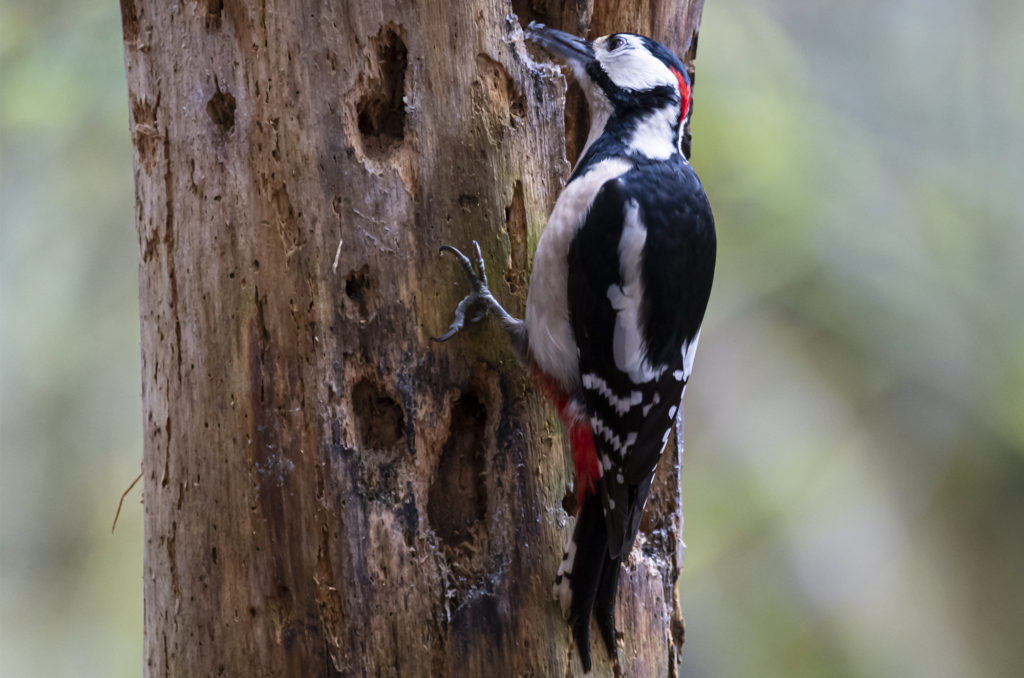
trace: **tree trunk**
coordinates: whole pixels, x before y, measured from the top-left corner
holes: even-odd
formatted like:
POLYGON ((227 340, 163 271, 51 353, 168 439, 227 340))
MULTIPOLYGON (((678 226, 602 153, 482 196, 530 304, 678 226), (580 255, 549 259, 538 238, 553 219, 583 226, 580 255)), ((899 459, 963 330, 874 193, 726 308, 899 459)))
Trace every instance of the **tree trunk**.
MULTIPOLYGON (((563 111, 566 83, 543 55, 526 50, 520 27, 533 18, 573 32, 631 30, 654 35, 685 54, 697 27, 702 2, 616 3, 598 9, 548 0, 366 3, 121 0, 135 158, 145 429, 145 657, 148 676, 389 676, 580 675, 579 663, 550 588, 568 530, 572 474, 555 415, 535 392, 495 321, 475 325, 444 346, 433 344, 465 290, 461 269, 437 247, 480 240, 496 295, 521 316, 532 249, 568 171, 563 111)), ((623 640, 617 670, 595 646, 595 675, 673 675, 682 641, 682 622, 674 589, 682 554, 678 456, 666 455, 639 542, 623 573, 618 615, 623 640)))

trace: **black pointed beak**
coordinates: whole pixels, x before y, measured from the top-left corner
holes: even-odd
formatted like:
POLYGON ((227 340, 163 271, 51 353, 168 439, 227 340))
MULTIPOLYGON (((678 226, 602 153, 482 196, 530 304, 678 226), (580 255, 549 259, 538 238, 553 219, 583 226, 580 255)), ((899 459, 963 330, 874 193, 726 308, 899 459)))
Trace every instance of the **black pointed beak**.
POLYGON ((546 26, 537 22, 531 22, 525 31, 525 38, 540 46, 553 55, 561 58, 575 67, 581 67, 594 59, 594 50, 591 42, 570 34, 546 26))

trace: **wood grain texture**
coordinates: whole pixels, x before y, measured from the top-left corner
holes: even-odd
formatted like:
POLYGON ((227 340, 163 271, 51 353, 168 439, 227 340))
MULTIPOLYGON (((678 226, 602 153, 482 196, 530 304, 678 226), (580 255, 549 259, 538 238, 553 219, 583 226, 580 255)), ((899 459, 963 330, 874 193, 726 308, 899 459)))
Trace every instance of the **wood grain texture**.
MULTIPOLYGON (((380 3, 121 0, 135 162, 145 429, 145 656, 147 676, 576 676, 581 670, 549 587, 566 537, 571 469, 555 418, 513 358, 497 323, 481 323, 442 347, 428 339, 444 329, 465 286, 454 260, 438 256, 438 245, 481 242, 496 295, 521 315, 531 251, 567 173, 563 109, 566 79, 522 43, 520 26, 535 18, 578 32, 613 18, 656 35, 668 16, 689 36, 700 17, 686 2, 596 10, 588 4, 389 1, 380 3)), ((668 456, 620 592, 621 662, 616 668, 597 647, 594 675, 674 675, 683 629, 674 586, 681 560, 678 465, 668 456)))

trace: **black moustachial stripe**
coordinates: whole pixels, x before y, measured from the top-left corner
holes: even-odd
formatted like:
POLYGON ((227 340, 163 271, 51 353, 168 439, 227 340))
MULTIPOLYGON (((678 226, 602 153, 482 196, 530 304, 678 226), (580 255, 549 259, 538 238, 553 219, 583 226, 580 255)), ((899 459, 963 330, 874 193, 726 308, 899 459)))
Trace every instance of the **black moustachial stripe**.
MULTIPOLYGON (((652 114, 669 105, 679 105, 679 95, 672 86, 659 86, 645 92, 639 93, 619 89, 613 84, 604 71, 594 63, 588 66, 588 73, 603 89, 613 105, 613 112, 606 123, 603 134, 588 148, 586 153, 579 161, 571 177, 570 181, 586 173, 594 165, 606 159, 616 157, 635 157, 636 153, 628 146, 628 142, 646 115, 652 114)), ((679 129, 676 124, 672 141, 673 147, 678 144, 679 129)))

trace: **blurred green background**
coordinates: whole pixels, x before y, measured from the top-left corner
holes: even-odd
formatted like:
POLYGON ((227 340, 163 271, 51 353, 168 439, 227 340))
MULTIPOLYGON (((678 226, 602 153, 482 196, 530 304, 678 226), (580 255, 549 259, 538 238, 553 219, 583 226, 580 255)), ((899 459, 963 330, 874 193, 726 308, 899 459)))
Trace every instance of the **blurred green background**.
MULTIPOLYGON (((716 285, 687 405, 687 455, 684 473, 687 555, 679 590, 687 620, 684 677, 804 676, 1024 676, 1024 274, 1024 5, 1014 0, 904 0, 828 3, 805 0, 707 0, 697 66, 693 159, 715 207, 720 239, 716 285)), ((141 434, 136 242, 126 93, 117 2, 1 1, 0 21, 0 676, 135 676, 142 666, 141 515, 139 488, 130 493, 115 534, 109 531, 118 498, 140 469, 141 434)))

